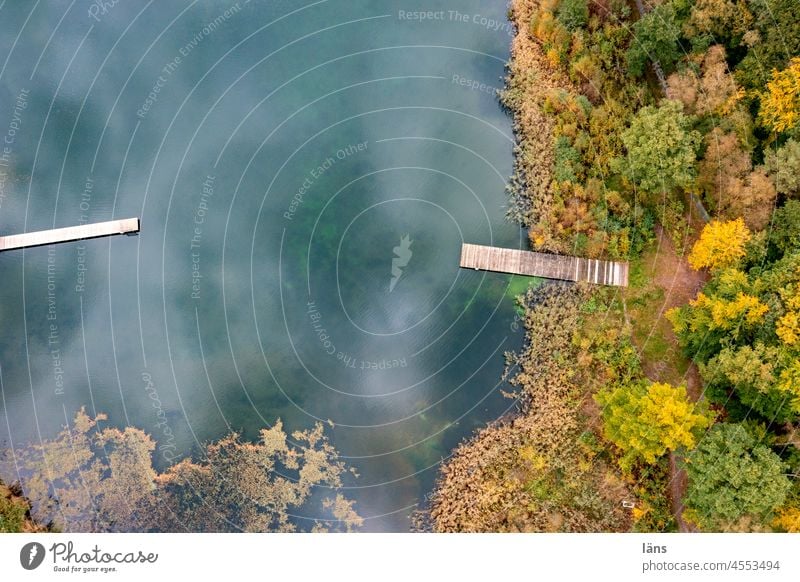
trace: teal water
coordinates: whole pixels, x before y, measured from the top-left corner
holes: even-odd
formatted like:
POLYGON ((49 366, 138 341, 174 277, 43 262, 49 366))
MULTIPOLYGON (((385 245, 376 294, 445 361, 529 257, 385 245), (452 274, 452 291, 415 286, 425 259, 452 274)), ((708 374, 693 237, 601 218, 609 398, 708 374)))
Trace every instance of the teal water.
POLYGON ((79 407, 107 413, 111 424, 140 426, 158 440, 157 465, 199 452, 201 444, 236 429, 249 438, 280 416, 290 431, 324 421, 338 450, 360 473, 346 484, 369 531, 406 531, 409 512, 426 499, 440 463, 461 439, 514 405, 500 395, 504 353, 521 343, 508 276, 458 270, 461 241, 522 248, 525 234, 505 220, 505 183, 512 170, 513 141, 510 120, 496 101, 511 38, 504 1, 432 1, 419 5, 396 1, 105 2, 7 2, 0 4, 0 140, 0 234, 141 216, 141 235, 0 253, 0 439, 7 445, 54 435, 79 407), (419 21, 411 11, 434 11, 433 18, 419 21))

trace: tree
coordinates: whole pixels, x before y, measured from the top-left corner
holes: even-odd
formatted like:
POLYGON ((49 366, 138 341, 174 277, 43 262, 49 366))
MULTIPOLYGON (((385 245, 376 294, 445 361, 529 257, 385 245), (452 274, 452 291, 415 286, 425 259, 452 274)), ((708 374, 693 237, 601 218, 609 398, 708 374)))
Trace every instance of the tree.
POLYGON ((710 47, 706 53, 703 63, 703 74, 701 84, 700 106, 702 114, 729 115, 745 95, 745 91, 739 87, 728 66, 725 48, 719 44, 710 47))
POLYGON ((694 300, 690 301, 690 306, 693 310, 693 317, 689 326, 692 331, 703 333, 719 330, 736 338, 743 327, 751 328, 760 323, 768 311, 768 307, 760 301, 758 297, 740 292, 735 297, 730 299, 717 295, 710 295, 700 292, 694 300))
POLYGON ((640 383, 618 386, 612 390, 605 390, 598 393, 595 400, 603 407, 604 436, 624 452, 619 462, 623 469, 629 470, 637 458, 651 464, 668 451, 673 451, 683 447, 690 449, 694 447, 699 436, 711 423, 711 417, 703 405, 697 405, 689 400, 684 386, 674 387, 668 384, 653 383, 648 386, 640 383))
POLYGON ((759 415, 768 423, 795 422, 800 414, 800 253, 790 251, 776 261, 764 264, 763 255, 754 262, 748 273, 733 267, 714 271, 712 278, 695 300, 685 306, 669 311, 667 315, 681 344, 689 355, 699 364, 710 399, 724 405, 730 417, 740 419, 759 415))
POLYGON ((675 7, 671 1, 661 4, 634 24, 633 29, 633 39, 626 55, 626 60, 629 72, 636 77, 642 76, 650 59, 658 61, 665 71, 670 71, 683 52, 678 41, 681 34, 681 24, 678 19, 675 7))
POLYGON ((782 147, 774 151, 771 150, 766 154, 765 165, 768 171, 775 181, 775 186, 778 193, 790 198, 800 196, 800 142, 790 138, 782 147))
POLYGON ((561 0, 557 12, 557 19, 569 30, 574 30, 586 26, 589 16, 588 0, 561 0))
POLYGON ((763 166, 753 170, 750 155, 743 147, 738 136, 731 132, 726 133, 716 128, 706 135, 706 151, 703 159, 699 165, 698 186, 703 190, 706 200, 712 204, 719 214, 730 219, 743 217, 748 226, 759 231, 768 224, 772 214, 776 197, 775 187, 763 166))
POLYGON ((713 427, 693 452, 686 456, 685 465, 689 481, 684 501, 686 508, 685 517, 705 530, 713 531, 724 530, 733 526, 742 518, 749 517, 758 523, 770 520, 774 511, 783 504, 792 484, 784 473, 786 468, 780 458, 767 447, 761 444, 740 424, 718 424, 713 427))
POLYGON ((796 200, 789 200, 785 205, 777 209, 775 213, 772 228, 769 234, 769 241, 778 251, 782 256, 796 250, 800 249, 800 201, 796 200))
POLYGON ((702 66, 702 75, 698 76, 692 69, 688 68, 684 71, 673 73, 668 79, 669 95, 673 98, 681 101, 690 113, 702 115, 716 114, 721 115, 726 115, 733 111, 737 104, 744 96, 744 92, 737 84, 727 65, 725 48, 720 45, 714 45, 709 48, 705 55, 702 66))
POLYGON ((709 399, 727 407, 729 415, 740 418, 752 417, 753 411, 769 422, 783 423, 794 420, 800 412, 800 385, 783 381, 794 359, 793 355, 775 346, 768 346, 761 342, 757 342, 753 345, 745 345, 738 347, 726 347, 699 368, 706 385, 706 392, 709 399))
POLYGON ((696 150, 702 138, 698 132, 690 129, 692 120, 682 113, 682 106, 678 101, 666 100, 658 107, 647 106, 641 109, 634 117, 629 128, 623 132, 622 139, 627 151, 627 158, 624 168, 626 176, 646 191, 651 192, 670 190, 677 186, 684 188, 689 186, 695 177, 696 150))
POLYGON ((683 28, 687 37, 696 37, 707 36, 719 40, 743 35, 747 28, 753 21, 753 17, 747 8, 745 2, 729 0, 697 0, 692 6, 690 16, 683 28))
POLYGON ((694 245, 690 254, 688 260, 693 269, 698 270, 707 268, 713 271, 727 269, 736 265, 746 254, 745 246, 751 237, 751 233, 742 219, 738 219, 724 222, 713 220, 705 226, 698 241, 694 245))
POLYGON ((767 85, 767 90, 761 94, 759 118, 764 126, 777 133, 782 133, 795 127, 800 119, 800 57, 796 57, 791 60, 789 67, 782 71, 773 70, 771 79, 767 85))
POLYGON ((771 70, 785 68, 791 56, 800 54, 800 29, 797 25, 797 0, 749 0, 747 4, 755 19, 754 25, 743 37, 750 49, 747 54, 736 67, 736 75, 747 89, 759 91, 768 83, 771 70))
POLYGON ((624 131, 628 114, 624 105, 610 97, 600 105, 592 109, 590 116, 590 126, 591 146, 588 151, 592 154, 591 166, 598 176, 604 176, 610 174, 612 165, 615 159, 622 155, 624 146, 621 139, 622 132, 624 131))
POLYGON ((689 356, 699 362, 706 362, 726 345, 741 345, 754 341, 756 334, 765 333, 763 323, 770 309, 756 293, 757 290, 746 274, 736 269, 731 268, 717 273, 710 283, 687 305, 672 309, 665 315, 672 324, 680 344, 689 356))
POLYGON ((773 522, 773 526, 779 531, 789 533, 800 533, 800 507, 786 507, 781 510, 776 518, 773 522))
POLYGON ((746 176, 740 190, 731 191, 723 210, 728 218, 744 217, 746 223, 751 229, 761 230, 767 226, 774 211, 777 194, 773 182, 767 175, 763 166, 759 166, 746 176))

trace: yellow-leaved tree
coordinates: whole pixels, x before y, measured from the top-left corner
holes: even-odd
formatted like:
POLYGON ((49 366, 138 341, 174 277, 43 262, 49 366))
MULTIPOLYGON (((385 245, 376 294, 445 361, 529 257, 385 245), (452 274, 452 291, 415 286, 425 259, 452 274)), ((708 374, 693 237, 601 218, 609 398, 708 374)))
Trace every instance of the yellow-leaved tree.
POLYGON ((699 239, 695 244, 688 258, 689 262, 693 269, 698 270, 705 268, 712 270, 719 270, 728 268, 737 264, 746 255, 745 246, 752 236, 742 218, 729 221, 721 221, 713 220, 705 226, 699 239))
POLYGON ((800 285, 794 284, 790 284, 779 291, 786 312, 778 320, 776 324, 776 334, 786 346, 795 346, 800 340, 800 285))
MULTIPOLYGON (((743 324, 752 325, 760 323, 768 311, 768 306, 762 303, 758 297, 739 292, 736 297, 730 300, 715 296, 708 296, 700 292, 695 300, 690 301, 690 306, 703 316, 698 317, 697 322, 702 324, 702 329, 710 329, 731 330, 743 324)), ((695 329, 701 329, 700 325, 695 329)))
POLYGON ((800 533, 800 508, 788 506, 782 509, 778 514, 772 525, 780 531, 791 533, 800 533))
POLYGON ((622 451, 620 466, 628 471, 636 460, 641 459, 651 464, 668 451, 673 451, 683 447, 690 449, 695 446, 700 435, 712 422, 712 417, 703 403, 697 404, 690 401, 684 386, 675 387, 664 383, 653 383, 649 385, 634 383, 599 392, 595 398, 603 408, 604 436, 622 451))
POLYGON ((764 126, 778 133, 782 133, 796 126, 800 120, 800 57, 795 57, 790 62, 789 66, 781 71, 773 70, 772 79, 768 82, 766 91, 761 94, 761 104, 759 114, 760 119, 764 126))

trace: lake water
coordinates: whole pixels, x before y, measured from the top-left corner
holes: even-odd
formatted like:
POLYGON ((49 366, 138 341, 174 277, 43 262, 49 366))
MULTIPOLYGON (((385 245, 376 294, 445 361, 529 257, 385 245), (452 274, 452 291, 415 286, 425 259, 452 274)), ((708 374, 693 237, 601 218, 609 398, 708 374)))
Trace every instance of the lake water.
POLYGON ((199 451, 201 444, 236 429, 250 439, 279 416, 290 431, 329 421, 332 441, 360 475, 346 483, 368 531, 407 531, 409 513, 430 492, 439 464, 462 438, 514 405, 500 394, 504 352, 520 347, 512 296, 521 283, 505 276, 458 269, 461 241, 523 248, 524 232, 504 219, 513 148, 510 120, 496 101, 512 36, 504 1, 412 2, 362 0, 199 2, 0 2, 0 233, 8 234, 140 215, 141 235, 0 253, 0 440, 8 444, 54 435, 79 407, 107 413, 111 424, 140 426, 158 440, 157 466, 199 451))

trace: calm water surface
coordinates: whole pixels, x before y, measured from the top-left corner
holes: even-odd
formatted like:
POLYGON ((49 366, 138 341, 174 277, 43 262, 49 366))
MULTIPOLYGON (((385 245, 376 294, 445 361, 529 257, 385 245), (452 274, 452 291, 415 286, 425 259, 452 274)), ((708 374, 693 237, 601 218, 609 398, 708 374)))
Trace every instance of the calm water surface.
POLYGON ((0 233, 12 233, 136 216, 142 219, 142 234, 0 254, 0 368, 2 383, 0 438, 5 444, 52 436, 80 407, 107 413, 111 424, 140 426, 158 439, 157 465, 198 452, 201 444, 236 429, 249 438, 279 417, 291 431, 325 421, 335 445, 360 474, 346 483, 369 530, 406 530, 409 512, 430 492, 438 465, 460 440, 513 404, 500 395, 503 352, 520 346, 512 297, 519 284, 505 276, 458 270, 461 241, 522 248, 522 231, 505 220, 505 184, 512 167, 512 131, 493 91, 501 85, 511 37, 504 0, 409 3, 384 1, 116 2, 8 2, 0 8, 0 169, 0 233), (422 9, 436 12, 423 22, 410 13, 422 9))

